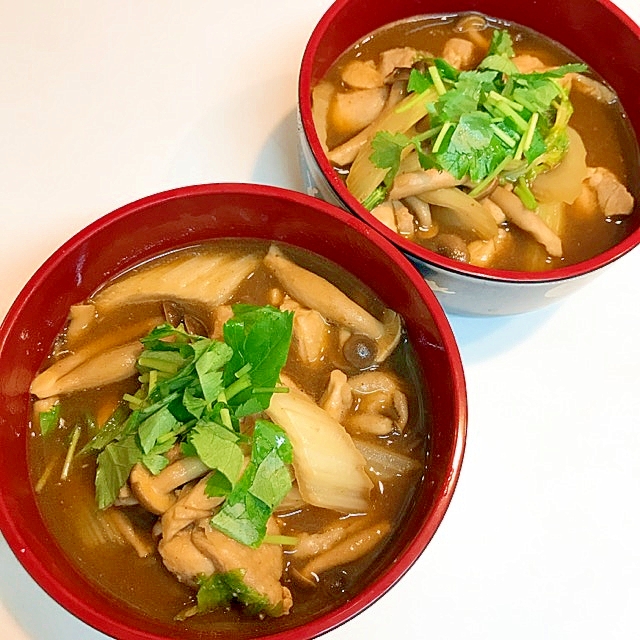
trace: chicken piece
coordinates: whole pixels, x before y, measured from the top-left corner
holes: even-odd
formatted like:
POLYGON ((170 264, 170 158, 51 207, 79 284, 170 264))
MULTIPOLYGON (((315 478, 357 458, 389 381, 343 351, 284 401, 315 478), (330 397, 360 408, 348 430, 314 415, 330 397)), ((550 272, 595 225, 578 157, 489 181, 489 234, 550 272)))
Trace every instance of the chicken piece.
POLYGON ((491 200, 501 208, 508 220, 512 222, 525 231, 529 233, 541 244, 545 247, 549 255, 556 257, 562 257, 562 244, 561 240, 544 222, 536 213, 525 208, 518 196, 503 187, 497 187, 491 195, 491 200))
POLYGON ((445 60, 455 68, 463 70, 472 68, 476 53, 475 45, 471 41, 462 38, 452 37, 445 44, 442 56, 445 60))
POLYGON ((521 74, 526 74, 536 72, 541 72, 547 70, 548 68, 540 59, 535 56, 528 54, 522 54, 513 57, 511 60, 521 74))
POLYGON ((212 575, 216 570, 216 566, 211 559, 201 552, 192 542, 191 529, 184 529, 169 540, 161 539, 158 546, 158 550, 165 566, 179 581, 192 587, 197 587, 196 578, 200 575, 212 575))
MULTIPOLYGON (((272 610, 282 615, 288 614, 292 604, 291 594, 288 588, 283 586, 280 582, 283 570, 283 553, 282 546, 264 543, 256 548, 246 546, 213 529, 207 521, 200 521, 191 534, 190 539, 197 550, 213 564, 215 571, 223 573, 239 569, 244 571, 243 579, 246 585, 268 599, 272 610)), ((279 535, 279 529, 275 519, 271 518, 266 526, 268 535, 279 535)))
POLYGON ((338 368, 331 372, 328 385, 320 401, 320 406, 333 418, 342 424, 352 403, 353 398, 352 389, 348 382, 346 374, 338 368))
POLYGON ((213 330, 211 338, 217 340, 223 340, 223 326, 225 322, 233 317, 233 311, 231 305, 219 305, 211 313, 211 326, 213 326, 213 330))
POLYGON ((385 201, 375 207, 371 210, 371 214, 377 219, 390 229, 396 233, 398 233, 398 229, 396 224, 394 207, 392 203, 388 201, 385 201))
POLYGON ((178 532, 194 522, 212 515, 213 509, 223 501, 223 497, 210 497, 205 493, 206 486, 211 474, 209 474, 200 479, 197 483, 186 486, 181 492, 176 502, 161 517, 163 539, 167 541, 174 537, 178 532))
POLYGON ((328 345, 329 337, 329 327, 320 313, 314 310, 306 308, 287 296, 280 307, 281 310, 294 311, 293 340, 299 356, 303 361, 310 364, 321 361, 323 355, 328 345))
POLYGON ((571 88, 572 88, 588 96, 593 98, 599 102, 607 104, 614 104, 617 100, 617 96, 611 89, 599 81, 584 75, 576 73, 568 74, 571 81, 571 88))
POLYGON ((380 54, 380 61, 378 67, 378 71, 380 76, 385 79, 397 69, 410 69, 413 65, 420 55, 416 49, 409 47, 400 47, 387 50, 380 54))
POLYGON ((350 87, 354 89, 371 89, 383 86, 384 77, 376 68, 375 63, 371 60, 365 61, 358 59, 349 62, 342 71, 341 76, 343 82, 350 87))
POLYGON ((481 266, 485 267, 490 266, 498 254, 502 252, 506 245, 509 244, 512 237, 504 228, 500 228, 496 237, 488 240, 475 240, 468 244, 469 258, 469 263, 476 266, 481 266))
POLYGON ((335 130, 345 136, 352 136, 362 130, 379 117, 387 101, 388 87, 375 87, 335 93, 331 102, 329 112, 329 118, 335 130))
POLYGON ((588 168, 586 183, 596 191, 598 203, 602 211, 605 216, 624 215, 628 215, 633 211, 634 201, 633 196, 611 171, 603 167, 588 168))

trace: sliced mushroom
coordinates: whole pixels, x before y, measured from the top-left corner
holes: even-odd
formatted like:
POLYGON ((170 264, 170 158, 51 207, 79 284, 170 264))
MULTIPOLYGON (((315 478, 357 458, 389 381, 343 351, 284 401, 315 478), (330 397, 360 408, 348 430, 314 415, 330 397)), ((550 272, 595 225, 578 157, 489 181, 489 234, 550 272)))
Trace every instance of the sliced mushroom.
POLYGON ((157 475, 152 475, 143 464, 137 463, 133 468, 129 477, 131 489, 138 500, 148 511, 158 515, 164 514, 177 500, 174 490, 190 481, 200 477, 211 470, 197 457, 184 457, 170 464, 157 475))
POLYGON ((41 398, 102 386, 123 380, 135 375, 137 359, 143 348, 142 342, 137 341, 131 343, 115 347, 85 360, 69 356, 51 367, 36 377, 31 384, 31 393, 41 398), (71 368, 68 373, 57 376, 59 372, 74 362, 78 362, 77 366, 71 368))
POLYGON ((317 555, 299 570, 300 575, 307 580, 317 580, 317 576, 333 567, 351 562, 356 560, 372 550, 386 538, 391 528, 389 523, 383 522, 357 532, 333 546, 326 551, 317 555))
POLYGON ((96 320, 96 314, 95 305, 90 304, 85 304, 71 305, 69 313, 69 321, 66 332, 67 344, 68 348, 73 348, 75 343, 96 320))
POLYGON ((198 303, 210 308, 226 302, 241 283, 253 272, 260 261, 260 256, 252 254, 240 257, 230 253, 202 253, 174 259, 152 269, 143 269, 122 279, 117 280, 96 294, 93 300, 99 312, 104 312, 119 306, 147 301, 168 299, 198 303))
POLYGON ((224 499, 223 497, 209 497, 206 492, 206 486, 211 474, 208 473, 193 485, 186 485, 179 495, 177 499, 163 514, 161 519, 163 539, 168 540, 193 522, 212 515, 213 511, 224 499))
POLYGON ((368 433, 374 435, 385 435, 391 433, 395 427, 400 431, 404 429, 408 421, 408 402, 406 396, 401 390, 396 379, 392 376, 382 371, 377 370, 362 373, 349 379, 348 382, 353 392, 354 410, 345 420, 345 426, 350 433, 368 433))
POLYGON ((395 179, 389 194, 390 199, 401 199, 437 189, 452 187, 463 184, 465 181, 456 179, 452 174, 447 171, 435 169, 429 169, 399 174, 395 179))
POLYGON ((132 546, 140 558, 144 558, 148 557, 154 553, 155 547, 152 541, 135 528, 131 521, 123 511, 117 508, 110 508, 101 513, 110 526, 114 527, 124 540, 132 546))
MULTIPOLYGON (((86 344, 74 352, 64 356, 36 376, 31 385, 31 393, 43 399, 60 392, 63 378, 65 387, 70 389, 75 385, 75 390, 82 388, 89 388, 93 385, 106 384, 107 369, 104 368, 107 360, 115 367, 113 375, 117 376, 110 381, 116 381, 118 375, 122 375, 122 371, 117 372, 120 367, 131 365, 131 360, 126 355, 142 347, 137 339, 146 334, 154 327, 163 322, 162 317, 158 316, 133 324, 122 331, 110 333, 86 344), (92 376, 98 376, 92 384, 88 384, 88 379, 83 382, 77 374, 79 368, 88 366, 92 376), (102 361, 95 364, 91 364, 97 357, 105 357, 102 361), (116 358, 125 357, 124 363, 116 358)), ((129 375, 135 372, 131 369, 129 375)))

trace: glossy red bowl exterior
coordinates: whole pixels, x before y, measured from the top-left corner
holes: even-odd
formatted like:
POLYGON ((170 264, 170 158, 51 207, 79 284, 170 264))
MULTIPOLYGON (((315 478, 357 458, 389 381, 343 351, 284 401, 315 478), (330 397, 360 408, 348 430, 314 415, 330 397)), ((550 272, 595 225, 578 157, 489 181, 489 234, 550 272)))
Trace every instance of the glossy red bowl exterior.
MULTIPOLYGON (((186 187, 152 196, 122 207, 93 223, 56 251, 40 268, 22 290, 0 328, 0 528, 17 558, 40 586, 71 613, 106 634, 120 639, 153 640, 177 636, 158 622, 118 602, 88 581, 52 539, 42 520, 28 477, 26 453, 30 410, 29 384, 65 323, 69 306, 85 299, 106 280, 143 260, 179 247, 221 237, 248 237, 280 241, 307 249, 337 263, 368 284, 386 304, 403 315, 426 385, 425 399, 434 413, 430 455, 422 488, 394 545, 394 553, 353 600, 305 625, 268 637, 290 640, 315 637, 349 620, 388 591, 419 557, 431 539, 445 514, 458 478, 466 437, 467 410, 465 384, 458 348, 443 310, 423 280, 398 250, 361 221, 338 208, 311 197, 273 187, 233 184, 186 187)), ((179 637, 205 640, 201 633, 190 633, 187 628, 179 637)))
POLYGON ((533 2, 516 2, 511 0, 338 0, 324 14, 311 36, 301 62, 298 111, 301 161, 308 192, 351 211, 392 242, 404 252, 428 282, 447 311, 465 315, 505 315, 523 312, 544 306, 582 286, 601 269, 640 244, 640 185, 632 185, 636 202, 634 231, 622 242, 598 256, 578 264, 543 272, 522 272, 486 269, 459 263, 428 250, 395 233, 379 221, 350 194, 324 154, 312 120, 311 90, 342 52, 370 32, 391 22, 419 15, 474 11, 527 26, 565 45, 604 77, 617 92, 639 139, 640 129, 640 27, 608 0, 537 0, 533 2))

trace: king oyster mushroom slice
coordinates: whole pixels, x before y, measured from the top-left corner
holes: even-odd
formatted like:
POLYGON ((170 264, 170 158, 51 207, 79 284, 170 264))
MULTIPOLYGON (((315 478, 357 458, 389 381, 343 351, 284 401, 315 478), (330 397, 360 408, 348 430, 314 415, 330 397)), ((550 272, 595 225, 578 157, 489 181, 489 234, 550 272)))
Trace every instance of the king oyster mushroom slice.
POLYGON ((353 332, 363 334, 374 340, 377 345, 376 362, 383 362, 399 343, 402 328, 400 316, 389 308, 384 310, 382 321, 377 319, 325 279, 297 265, 284 256, 278 247, 272 245, 264 259, 264 264, 274 273, 285 289, 302 304, 311 309, 315 309, 328 320, 340 326, 346 327, 353 332))
POLYGON ((137 304, 151 300, 164 300, 169 299, 183 302, 198 303, 210 309, 226 302, 237 288, 254 270, 260 261, 260 256, 253 254, 238 256, 230 252, 221 252, 180 256, 152 269, 143 269, 125 278, 116 280, 95 295, 93 301, 100 313, 129 304, 137 304))

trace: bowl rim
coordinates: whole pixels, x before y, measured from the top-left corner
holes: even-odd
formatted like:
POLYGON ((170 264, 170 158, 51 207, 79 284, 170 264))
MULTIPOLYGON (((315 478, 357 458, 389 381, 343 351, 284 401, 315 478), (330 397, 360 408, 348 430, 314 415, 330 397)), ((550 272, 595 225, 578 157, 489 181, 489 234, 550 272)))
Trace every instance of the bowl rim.
MULTIPOLYGON (((430 516, 422 522, 414 538, 403 549, 399 560, 392 564, 363 591, 339 607, 296 627, 262 637, 271 639, 290 640, 316 637, 345 623, 373 604, 398 582, 423 553, 440 525, 449 506, 459 477, 466 444, 468 411, 465 376, 457 343, 446 315, 434 294, 405 256, 381 235, 374 232, 362 221, 338 207, 308 195, 280 187, 237 182, 201 184, 176 188, 156 193, 123 205, 91 222, 54 250, 23 286, 0 325, 0 355, 20 331, 19 320, 31 298, 59 266, 64 257, 79 248, 89 238, 106 232, 111 224, 144 208, 179 199, 211 194, 241 196, 245 195, 288 200, 301 208, 312 207, 352 228, 391 257, 420 296, 442 341, 450 370, 452 395, 452 441, 454 445, 447 468, 448 473, 435 497, 430 516)), ((31 549, 21 530, 19 517, 12 513, 7 504, 4 489, 0 485, 0 530, 15 557, 35 582, 62 607, 80 620, 104 633, 143 640, 162 640, 163 636, 137 629, 86 604, 78 594, 59 583, 44 557, 47 549, 31 549)), ((30 496, 35 501, 32 486, 30 496)), ((1 384, 0 394, 5 395, 1 384)))
MULTIPOLYGON (((302 57, 298 79, 298 106, 300 130, 325 181, 337 202, 343 202, 345 207, 398 247, 420 266, 434 266, 451 273, 464 275, 475 280, 518 284, 535 283, 552 283, 574 279, 599 270, 617 260, 640 244, 640 225, 614 246, 586 260, 574 264, 538 272, 501 269, 489 269, 459 262, 441 255, 395 233, 369 212, 348 190, 334 169, 323 150, 312 117, 311 99, 314 61, 323 40, 333 27, 333 21, 352 0, 335 0, 317 23, 308 40, 302 57)), ((640 42, 640 27, 621 9, 609 0, 592 0, 614 15, 640 42)), ((444 15, 440 12, 432 14, 425 13, 413 15, 444 15)), ((640 132, 636 132, 637 141, 640 146, 640 132)))

